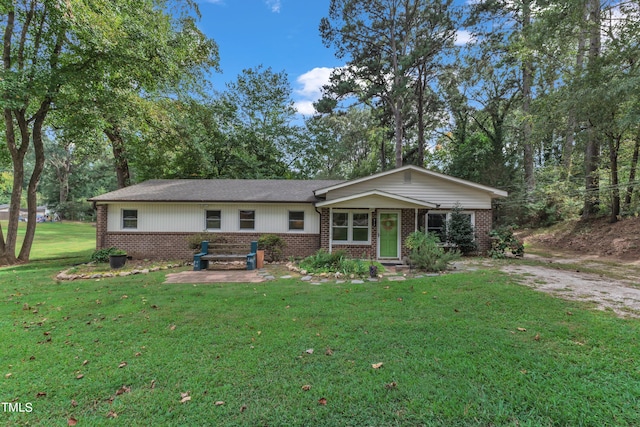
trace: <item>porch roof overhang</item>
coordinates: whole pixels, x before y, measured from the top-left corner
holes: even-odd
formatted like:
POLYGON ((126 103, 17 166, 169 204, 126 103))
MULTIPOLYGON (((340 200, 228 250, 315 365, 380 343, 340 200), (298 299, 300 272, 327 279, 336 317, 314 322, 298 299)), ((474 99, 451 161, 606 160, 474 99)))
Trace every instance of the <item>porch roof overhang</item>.
POLYGON ((439 204, 407 197, 378 190, 366 191, 368 192, 359 193, 331 200, 317 202, 314 206, 319 207, 344 208, 359 209, 372 209, 383 208, 387 209, 398 208, 416 208, 429 209, 438 208, 439 204))

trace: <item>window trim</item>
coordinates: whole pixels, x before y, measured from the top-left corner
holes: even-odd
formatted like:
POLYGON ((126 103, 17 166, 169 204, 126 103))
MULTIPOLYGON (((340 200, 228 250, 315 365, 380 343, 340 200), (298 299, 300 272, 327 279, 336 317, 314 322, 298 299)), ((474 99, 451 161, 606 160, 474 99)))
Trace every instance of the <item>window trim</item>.
POLYGON ((134 230, 138 229, 138 209, 124 209, 124 207, 121 211, 121 215, 122 221, 121 226, 123 230, 134 230), (131 216, 126 216, 125 212, 135 212, 135 218, 131 216), (135 220, 135 226, 127 226, 127 221, 132 221, 135 220))
MULTIPOLYGON (((372 213, 368 210, 353 210, 337 209, 332 212, 330 220, 330 236, 332 243, 339 245, 371 245, 372 225, 372 213), (353 228, 354 230, 353 219, 353 214, 366 214, 368 218, 367 231, 367 241, 355 240, 353 238, 353 228), (334 228, 336 228, 333 224, 333 215, 337 213, 347 213, 347 226, 337 226, 337 228, 346 228, 347 230, 347 240, 336 240, 334 237, 334 228)), ((355 228, 363 229, 365 227, 357 226, 355 228)))
POLYGON ((289 210, 288 213, 288 231, 293 232, 304 232, 305 230, 305 211, 303 210, 289 210), (302 227, 300 228, 292 228, 292 221, 295 222, 302 221, 302 227), (297 219, 293 219, 293 221, 291 217, 291 214, 302 214, 302 218, 301 220, 297 219))
MULTIPOLYGON (((450 221, 451 215, 454 212, 451 210, 429 210, 425 216, 425 230, 429 233, 429 214, 446 214, 444 228, 445 226, 445 235, 446 233, 446 227, 448 222, 450 221)), ((471 224, 474 230, 476 229, 475 222, 475 211, 471 210, 463 210, 459 213, 470 216, 471 224)), ((445 241, 440 243, 446 243, 445 241)))
POLYGON ((205 229, 208 230, 221 230, 222 228, 222 210, 220 209, 205 209, 205 229), (209 212, 218 212, 219 216, 218 221, 219 219, 220 225, 217 227, 209 227, 209 222, 208 224, 209 218, 209 212))
POLYGON ((254 209, 239 209, 238 212, 238 221, 239 231, 248 230, 252 231, 256 230, 256 210, 254 209), (242 225, 243 221, 250 221, 247 219, 243 219, 242 217, 242 213, 244 212, 251 212, 252 214, 252 218, 253 224, 251 228, 243 227, 242 225))

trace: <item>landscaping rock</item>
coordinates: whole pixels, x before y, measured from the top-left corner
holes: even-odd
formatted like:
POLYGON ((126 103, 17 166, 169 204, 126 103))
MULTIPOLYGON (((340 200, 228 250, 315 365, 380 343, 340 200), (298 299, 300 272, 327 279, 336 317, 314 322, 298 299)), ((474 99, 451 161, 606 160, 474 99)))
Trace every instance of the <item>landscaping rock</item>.
POLYGON ((355 279, 356 280, 351 280, 351 283, 354 284, 363 284, 364 282, 363 280, 355 279))
POLYGON ((293 277, 294 276, 288 275, 283 275, 285 276, 281 276, 280 279, 289 279, 293 277))
POLYGON ((406 277, 402 276, 389 276, 386 278, 390 281, 402 281, 406 280, 406 277))
POLYGON ((266 280, 275 280, 275 277, 272 275, 265 275, 263 278, 266 280))
POLYGON ((309 276, 307 275, 303 277, 299 280, 304 281, 310 281, 312 280, 312 276, 309 276))

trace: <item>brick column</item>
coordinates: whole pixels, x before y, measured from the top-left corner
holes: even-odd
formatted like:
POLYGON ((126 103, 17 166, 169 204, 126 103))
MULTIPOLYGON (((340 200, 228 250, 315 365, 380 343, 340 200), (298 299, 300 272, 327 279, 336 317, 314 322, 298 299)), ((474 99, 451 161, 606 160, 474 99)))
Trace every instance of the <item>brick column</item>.
POLYGON ((97 212, 96 219, 96 250, 105 249, 108 218, 108 205, 97 205, 96 208, 97 212))

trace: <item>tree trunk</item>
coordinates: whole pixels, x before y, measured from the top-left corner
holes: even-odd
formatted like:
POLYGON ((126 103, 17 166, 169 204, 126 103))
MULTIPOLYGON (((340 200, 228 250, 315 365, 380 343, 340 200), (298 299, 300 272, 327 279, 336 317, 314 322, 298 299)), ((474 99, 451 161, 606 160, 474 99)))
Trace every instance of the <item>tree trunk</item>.
MULTIPOLYGON (((575 139, 575 134, 577 125, 576 114, 576 107, 571 106, 568 112, 566 137, 563 149, 562 159, 564 168, 565 178, 569 177, 571 173, 572 160, 572 156, 575 139)), ((583 31, 578 43, 578 50, 576 60, 576 74, 581 73, 583 67, 585 46, 586 42, 586 36, 583 31)))
MULTIPOLYGON (((587 219, 591 218, 599 211, 599 179, 598 174, 600 143, 598 131, 593 123, 589 121, 587 132, 587 141, 585 147, 585 194, 582 218, 587 219)), ((600 39, 600 0, 590 0, 589 7, 590 39, 588 72, 591 82, 597 82, 599 74, 599 59, 601 46, 600 39)))
POLYGON ((620 191, 618 187, 619 183, 618 162, 618 153, 620 145, 621 136, 616 137, 610 136, 609 141, 610 174, 612 192, 611 197, 611 207, 610 222, 613 223, 617 222, 620 211, 620 191))
POLYGON ((634 191, 636 173, 640 151, 640 129, 637 136, 636 136, 630 169, 629 178, 628 182, 625 196, 624 207, 625 211, 630 211, 631 203, 634 191))
MULTIPOLYGON (((524 120, 523 133, 524 155, 524 177, 527 196, 528 198, 535 189, 534 154, 532 139, 532 127, 530 113, 531 97, 531 89, 533 77, 533 65, 531 57, 527 56, 524 60, 522 73, 523 101, 523 112, 524 120)), ((529 0, 522 1, 522 11, 523 19, 522 30, 524 37, 528 37, 526 33, 530 24, 530 9, 529 0)))
POLYGON ((120 130, 116 125, 112 127, 104 130, 105 135, 107 136, 111 143, 115 162, 117 177, 118 188, 123 188, 130 185, 130 175, 127 157, 123 139, 120 130))

